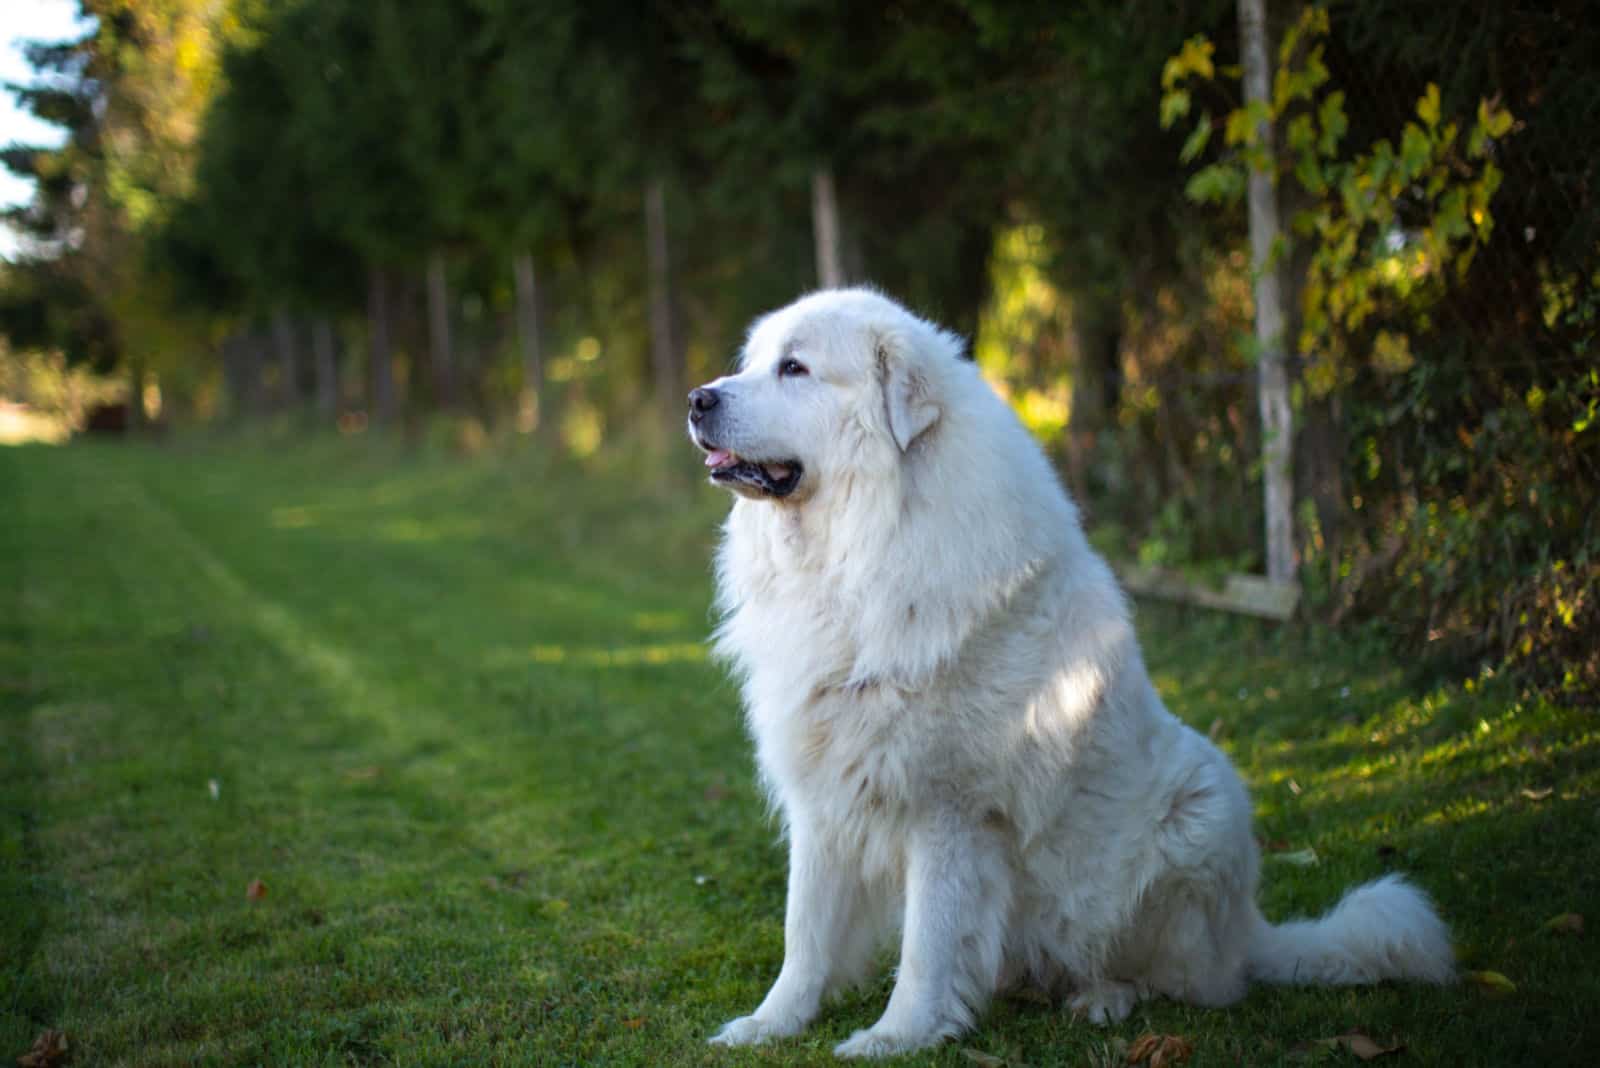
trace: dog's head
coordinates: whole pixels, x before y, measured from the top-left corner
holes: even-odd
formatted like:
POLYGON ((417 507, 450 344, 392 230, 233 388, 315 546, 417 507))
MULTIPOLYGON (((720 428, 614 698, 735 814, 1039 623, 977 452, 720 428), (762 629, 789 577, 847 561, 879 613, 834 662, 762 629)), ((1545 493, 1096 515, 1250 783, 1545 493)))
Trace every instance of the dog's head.
POLYGON ((711 480, 751 499, 804 501, 840 476, 902 457, 936 429, 946 406, 940 401, 945 367, 961 359, 960 341, 872 290, 854 289, 817 292, 756 321, 749 334, 737 373, 717 379, 689 393, 689 437, 705 452, 711 480))

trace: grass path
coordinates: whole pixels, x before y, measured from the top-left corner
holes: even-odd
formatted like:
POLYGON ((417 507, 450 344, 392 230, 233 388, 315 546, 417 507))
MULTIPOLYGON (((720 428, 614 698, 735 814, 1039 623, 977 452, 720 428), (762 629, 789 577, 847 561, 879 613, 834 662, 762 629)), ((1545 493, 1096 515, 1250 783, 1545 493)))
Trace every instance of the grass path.
MULTIPOLYGON (((888 978, 843 999, 807 1038, 756 1052, 711 1052, 703 1037, 759 999, 780 961, 784 860, 755 790, 734 691, 703 654, 708 615, 707 563, 722 500, 677 471, 555 468, 525 456, 403 457, 375 443, 318 442, 273 450, 89 447, 0 449, 0 1058, 22 1053, 45 1027, 67 1031, 79 1064, 829 1064, 828 1048, 881 1010, 888 978)), ((1325 909, 1346 885, 1396 868, 1415 874, 1453 922, 1465 968, 1503 972, 1518 988, 1499 997, 1479 989, 1254 990, 1242 1005, 1216 1013, 1156 1002, 1107 1033, 1022 997, 999 1003, 967 1041, 912 1060, 969 1065, 968 1051, 1033 1065, 1093 1062, 1147 1029, 1191 1038, 1195 1064, 1306 1063, 1300 1044, 1353 1029, 1406 1042, 1408 1063, 1587 1063, 1600 1036, 1596 937, 1541 931, 1560 912, 1600 922, 1600 723, 1594 712, 1524 699, 1501 679, 1419 683, 1387 648, 1146 606, 1140 615, 1148 662, 1175 711, 1221 738, 1253 785, 1268 862, 1264 905, 1272 916, 1325 909)))

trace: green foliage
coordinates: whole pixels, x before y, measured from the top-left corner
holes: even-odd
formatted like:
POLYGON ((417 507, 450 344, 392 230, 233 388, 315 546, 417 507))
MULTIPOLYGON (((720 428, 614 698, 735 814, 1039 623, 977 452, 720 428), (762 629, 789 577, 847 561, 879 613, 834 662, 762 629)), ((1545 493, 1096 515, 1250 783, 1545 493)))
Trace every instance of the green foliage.
MULTIPOLYGON (((1481 99, 1463 151, 1457 122, 1442 119, 1439 87, 1430 82, 1415 106, 1417 122, 1406 122, 1397 146, 1385 137, 1360 152, 1340 151, 1349 126, 1343 90, 1333 89, 1325 55, 1330 16, 1322 6, 1307 6, 1280 42, 1270 102, 1253 101, 1228 113, 1222 122, 1229 155, 1197 171, 1185 192, 1199 203, 1238 203, 1251 170, 1268 170, 1278 183, 1292 177, 1300 190, 1290 222, 1296 236, 1311 246, 1304 277, 1297 280, 1300 303, 1297 350, 1307 364, 1304 380, 1315 395, 1325 395, 1362 363, 1392 374, 1411 366, 1406 333, 1370 328, 1377 321, 1416 323, 1453 280, 1462 277, 1493 232, 1492 201, 1504 176, 1490 157, 1514 126, 1511 112, 1491 99, 1481 99), (1261 131, 1281 127, 1276 155, 1269 157, 1261 131)), ((1162 76, 1161 124, 1169 127, 1189 112, 1190 81, 1214 78, 1210 42, 1195 37, 1168 61, 1162 76)), ((1208 142, 1214 122, 1208 112, 1196 124, 1180 156, 1185 163, 1197 158, 1208 142)))
MULTIPOLYGON (((1549 90, 1567 93, 1577 76, 1530 72, 1531 87, 1513 96, 1499 78, 1464 89, 1458 66, 1453 94, 1441 89, 1445 74, 1412 56, 1404 71, 1417 87, 1398 133, 1372 112, 1370 86, 1359 110, 1354 97, 1352 43, 1319 7, 1307 7, 1282 37, 1269 110, 1232 109, 1220 124, 1203 115, 1185 146, 1183 160, 1197 160, 1221 125, 1229 152, 1191 176, 1187 192, 1198 201, 1229 204, 1242 196, 1249 167, 1268 168, 1283 191, 1293 236, 1278 265, 1295 269, 1300 418, 1345 442, 1341 499, 1301 510, 1303 563, 1312 592, 1331 618, 1364 617, 1402 639, 1446 656, 1516 662, 1527 677, 1574 694, 1600 693, 1592 636, 1600 626, 1600 534, 1595 525, 1600 449, 1592 432, 1595 250, 1571 245, 1571 230, 1593 233, 1594 212, 1549 213, 1570 194, 1561 168, 1534 172, 1527 161, 1548 159, 1565 112, 1516 119, 1505 99, 1538 109, 1549 90), (1548 229, 1560 240, 1535 255, 1526 247, 1548 229), (1275 130, 1275 158, 1263 152, 1263 122, 1275 130), (1328 59, 1331 50, 1347 62, 1337 73, 1328 59)), ((1185 118, 1206 86, 1207 42, 1195 39, 1168 61, 1161 119, 1173 125, 1185 118)), ((1551 40, 1525 30, 1520 39, 1549 49, 1557 69, 1574 53, 1575 24, 1551 40)), ((1361 47, 1386 52, 1411 39, 1385 23, 1383 44, 1368 38, 1361 47)), ((1498 69, 1495 50, 1476 69, 1498 69)), ((1361 77, 1378 80, 1367 54, 1361 77)))

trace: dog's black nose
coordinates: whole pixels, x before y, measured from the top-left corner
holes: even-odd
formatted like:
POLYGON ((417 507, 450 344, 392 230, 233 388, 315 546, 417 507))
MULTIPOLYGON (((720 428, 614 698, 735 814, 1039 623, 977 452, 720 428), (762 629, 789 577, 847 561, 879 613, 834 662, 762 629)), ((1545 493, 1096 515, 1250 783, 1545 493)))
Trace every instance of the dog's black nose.
POLYGON ((697 422, 703 417, 704 413, 715 407, 719 402, 720 398, 718 393, 713 389, 701 387, 691 391, 688 396, 691 420, 697 422))

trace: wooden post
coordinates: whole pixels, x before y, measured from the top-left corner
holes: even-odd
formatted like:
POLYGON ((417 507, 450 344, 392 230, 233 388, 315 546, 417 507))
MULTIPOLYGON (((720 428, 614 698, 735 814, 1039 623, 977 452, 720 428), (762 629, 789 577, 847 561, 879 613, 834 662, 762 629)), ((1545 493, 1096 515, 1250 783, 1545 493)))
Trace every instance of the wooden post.
MULTIPOLYGON (((1248 183, 1248 210, 1256 314, 1255 331, 1258 348, 1258 401, 1261 421, 1267 574, 1275 582, 1292 582, 1296 572, 1293 546, 1292 417, 1284 349, 1285 320, 1277 245, 1280 234, 1274 175, 1271 169, 1252 168, 1248 183)), ((1271 71, 1264 0, 1237 0, 1244 71, 1244 90, 1247 103, 1270 104, 1271 71)), ((1268 162, 1274 158, 1272 125, 1269 119, 1257 128, 1261 148, 1268 162)))
POLYGON ((440 407, 452 407, 455 402, 456 382, 450 330, 448 293, 444 257, 436 248, 429 256, 426 276, 429 325, 430 352, 436 405, 440 407))
POLYGON ((816 266, 819 287, 826 289, 837 288, 844 284, 840 242, 840 229, 834 180, 831 168, 820 166, 812 171, 811 185, 816 266))
POLYGON ((334 333, 330 321, 325 317, 318 317, 313 324, 313 348, 315 367, 316 405, 319 415, 330 419, 336 414, 338 405, 338 372, 334 333))
POLYGON ((278 307, 272 314, 270 327, 279 373, 279 405, 292 412, 297 412, 300 406, 301 391, 299 360, 292 319, 284 308, 278 307))
POLYGON ((389 328, 388 279, 384 269, 373 265, 369 270, 368 308, 370 355, 370 393, 369 406, 373 421, 386 424, 392 421, 396 413, 396 407, 389 328))
POLYGON ((142 355, 133 355, 128 362, 129 395, 127 404, 128 420, 127 426, 130 433, 140 433, 147 429, 148 418, 144 403, 144 393, 147 382, 146 377, 146 364, 142 355))
POLYGON ((518 426, 524 433, 537 429, 541 421, 544 385, 538 301, 537 276, 532 254, 526 250, 514 256, 513 265, 516 299, 516 318, 522 363, 522 388, 519 403, 518 426))

